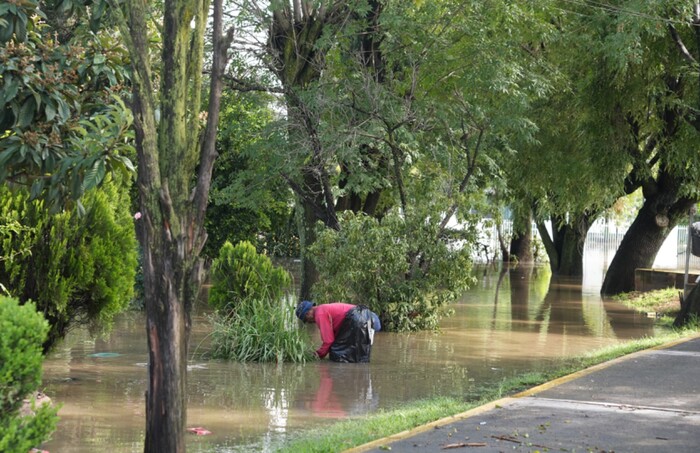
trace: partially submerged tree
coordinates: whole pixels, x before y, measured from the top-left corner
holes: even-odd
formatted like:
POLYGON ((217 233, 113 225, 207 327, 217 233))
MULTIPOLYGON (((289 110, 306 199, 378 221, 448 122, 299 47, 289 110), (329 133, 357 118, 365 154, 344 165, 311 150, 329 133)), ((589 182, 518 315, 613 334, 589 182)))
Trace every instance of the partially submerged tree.
POLYGON ((615 5, 577 4, 565 3, 565 8, 576 13, 558 16, 559 37, 540 51, 548 62, 569 80, 553 97, 538 106, 534 117, 540 128, 537 146, 528 147, 529 158, 523 161, 524 186, 532 204, 553 270, 564 275, 582 275, 583 247, 587 231, 595 220, 615 203, 616 198, 643 189, 645 202, 621 244, 608 270, 601 290, 606 295, 634 289, 634 269, 651 266, 661 245, 674 226, 687 215, 688 208, 698 199, 698 153, 694 150, 698 129, 696 121, 698 84, 697 69, 697 14, 691 2, 621 2, 615 5), (552 236, 541 223, 545 218, 551 220, 552 236))
POLYGON ((206 240, 204 220, 215 157, 215 140, 219 114, 222 75, 227 61, 227 51, 233 36, 233 29, 223 34, 222 0, 213 1, 213 51, 207 112, 200 111, 203 80, 203 42, 209 15, 209 1, 181 0, 165 1, 162 8, 139 0, 122 3, 110 2, 116 13, 123 12, 118 23, 131 58, 133 89, 132 101, 138 158, 138 186, 141 215, 137 228, 144 255, 143 264, 149 358, 149 384, 146 396, 146 427, 145 452, 185 452, 186 384, 188 341, 191 325, 190 312, 201 286, 203 274, 202 261, 199 255, 206 240), (152 37, 163 46, 160 66, 152 64, 152 37), (163 12, 158 35, 152 36, 151 20, 159 21, 163 12))
MULTIPOLYGON (((496 4, 485 7, 479 2, 451 2, 412 4, 370 1, 346 5, 321 1, 316 9, 277 1, 265 24, 269 25, 268 56, 285 92, 286 126, 275 146, 282 173, 298 197, 302 221, 300 230, 304 268, 301 295, 308 297, 316 274, 304 253, 314 241, 314 224, 319 221, 331 229, 343 228, 338 219, 342 211, 362 212, 380 219, 393 208, 413 217, 409 223, 416 225, 427 219, 436 225, 428 242, 442 241, 452 234, 449 226, 455 215, 462 212, 461 220, 471 224, 469 210, 493 181, 499 163, 513 153, 508 144, 509 136, 532 134, 533 128, 524 115, 529 98, 545 91, 543 78, 535 74, 535 67, 523 63, 524 52, 512 44, 513 36, 499 32, 505 26, 524 41, 548 28, 535 9, 505 9, 496 4), (490 39, 484 39, 483 27, 488 26, 490 39)), ((412 249, 407 257, 414 270, 429 267, 420 250, 412 249)))
POLYGON ((343 18, 349 17, 350 5, 345 1, 332 0, 317 3, 277 1, 272 3, 269 17, 262 17, 269 27, 267 46, 270 68, 276 74, 283 89, 287 121, 287 136, 290 167, 282 170, 282 174, 297 196, 298 227, 302 265, 300 288, 300 298, 311 298, 311 288, 318 278, 317 270, 307 255, 307 247, 315 242, 315 222, 320 221, 330 228, 339 228, 334 207, 335 203, 328 163, 330 157, 319 136, 320 122, 319 111, 315 103, 313 86, 318 82, 325 64, 326 55, 333 43, 327 37, 334 35, 343 18))

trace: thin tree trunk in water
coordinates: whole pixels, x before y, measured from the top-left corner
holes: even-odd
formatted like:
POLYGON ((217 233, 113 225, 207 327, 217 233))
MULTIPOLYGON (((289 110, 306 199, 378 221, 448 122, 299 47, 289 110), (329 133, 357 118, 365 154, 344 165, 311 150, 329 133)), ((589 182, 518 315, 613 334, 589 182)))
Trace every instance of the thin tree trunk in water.
MULTIPOLYGON (((549 259, 550 264, 550 268, 554 274, 559 266, 559 256, 555 242, 554 238, 550 235, 548 230, 543 222, 537 222, 536 224, 540 237, 543 242, 544 247, 549 259)), ((556 229, 553 225, 553 235, 557 234, 556 233, 556 229)))
POLYGON ((559 267, 557 271, 557 275, 572 276, 583 276, 583 248, 585 243, 585 239, 588 229, 581 231, 575 228, 567 227, 564 233, 564 239, 561 245, 559 263, 559 267))
POLYGON ((317 220, 313 206, 303 200, 298 202, 298 218, 297 220, 300 239, 301 265, 301 273, 300 292, 299 297, 303 300, 307 300, 311 299, 313 286, 318 280, 318 271, 314 263, 308 256, 308 247, 314 243, 316 239, 315 224, 317 220))
POLYGON ((539 223, 537 225, 550 261, 550 266, 552 273, 557 275, 578 277, 583 275, 583 254, 586 238, 589 230, 593 222, 597 217, 597 213, 583 213, 572 220, 570 224, 561 224, 561 219, 552 218, 553 233, 551 237, 543 224, 539 223))
MULTIPOLYGON (((511 319, 515 321, 528 321, 530 304, 529 306, 530 289, 533 270, 533 266, 523 266, 519 265, 510 268, 509 273, 510 277, 511 301, 511 319)), ((528 322, 523 323, 514 323, 513 328, 514 330, 516 325, 523 330, 529 330, 533 329, 533 325, 528 322)))

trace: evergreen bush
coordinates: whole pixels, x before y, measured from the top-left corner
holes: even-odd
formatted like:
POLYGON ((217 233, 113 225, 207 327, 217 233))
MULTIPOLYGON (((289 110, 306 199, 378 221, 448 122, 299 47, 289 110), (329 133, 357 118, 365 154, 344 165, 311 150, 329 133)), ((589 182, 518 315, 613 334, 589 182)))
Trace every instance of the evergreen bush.
POLYGON ((21 413, 24 400, 30 398, 40 385, 42 368, 42 345, 49 329, 48 324, 38 312, 32 302, 20 306, 16 299, 0 296, 0 451, 11 453, 26 453, 46 440, 55 429, 57 420, 57 408, 45 403, 33 408, 33 414, 26 415, 21 413))
POLYGON ((12 191, 5 187, 0 188, 0 225, 21 225, 24 229, 5 229, 0 246, 0 282, 21 301, 33 300, 37 308, 49 322, 50 328, 46 346, 52 345, 74 325, 88 324, 92 327, 108 327, 114 315, 125 309, 132 297, 137 263, 137 247, 127 188, 112 180, 85 194, 82 200, 85 209, 83 213, 74 210, 52 215, 47 212, 42 201, 31 201, 27 191, 12 191))
POLYGON ((274 266, 269 257, 258 253, 251 243, 244 241, 234 246, 227 241, 219 252, 219 256, 212 265, 211 274, 212 285, 209 295, 209 304, 217 310, 210 319, 213 325, 212 338, 212 357, 245 362, 302 362, 314 355, 307 331, 299 328, 294 313, 295 304, 285 294, 291 283, 291 276, 283 268, 274 266))
POLYGON ((220 250, 218 258, 212 263, 210 274, 212 285, 209 295, 209 304, 219 312, 229 312, 234 310, 241 301, 248 298, 275 301, 280 300, 291 283, 291 278, 288 272, 282 268, 274 265, 269 257, 258 253, 253 245, 247 241, 241 241, 235 247, 227 240, 220 250))

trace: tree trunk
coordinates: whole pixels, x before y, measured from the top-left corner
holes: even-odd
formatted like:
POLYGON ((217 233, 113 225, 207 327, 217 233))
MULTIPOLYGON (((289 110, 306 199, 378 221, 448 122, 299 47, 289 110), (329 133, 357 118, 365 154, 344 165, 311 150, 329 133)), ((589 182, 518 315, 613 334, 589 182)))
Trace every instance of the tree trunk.
POLYGON ((314 263, 307 255, 308 247, 314 243, 316 239, 315 224, 317 220, 313 207, 309 203, 302 201, 298 201, 298 207, 297 209, 298 215, 297 219, 300 242, 301 264, 300 286, 299 297, 303 300, 310 300, 312 296, 312 289, 314 285, 318 280, 318 271, 314 263))
POLYGON ((553 233, 551 237, 543 224, 538 223, 537 227, 544 244, 550 261, 550 266, 552 273, 557 275, 578 277, 583 275, 583 252, 588 231, 596 218, 598 213, 581 213, 569 223, 563 223, 561 219, 552 217, 552 227, 553 233))
POLYGON ((670 232, 686 214, 695 201, 684 198, 678 199, 674 196, 677 190, 666 193, 661 191, 647 198, 635 219, 625 235, 607 271, 602 285, 601 294, 610 295, 633 291, 635 287, 634 277, 636 268, 651 268, 657 253, 670 232), (669 199, 673 202, 664 201, 669 199))
POLYGON ((583 250, 588 228, 582 230, 566 226, 564 230, 563 240, 560 245, 559 254, 559 266, 557 270, 557 275, 568 276, 583 276, 583 250))
POLYGON ((146 330, 149 354, 149 383, 146 395, 146 430, 144 451, 151 453, 177 453, 185 451, 187 353, 190 328, 190 310, 200 290, 203 275, 200 254, 206 240, 204 220, 216 152, 214 144, 218 124, 222 76, 227 60, 227 50, 233 38, 233 29, 222 35, 223 12, 221 0, 214 1, 212 68, 206 128, 202 135, 200 121, 204 32, 208 21, 209 1, 182 1, 164 2, 162 36, 163 47, 159 94, 155 89, 150 62, 150 42, 145 18, 150 14, 146 2, 123 2, 124 15, 118 23, 129 51, 133 69, 132 81, 133 91, 132 105, 138 162, 137 184, 142 218, 138 220, 137 229, 144 256, 143 267, 146 308, 146 330), (160 109, 160 121, 156 120, 156 109, 160 109))
POLYGON ((516 216, 513 221, 513 234, 510 242, 509 259, 521 263, 533 263, 532 236, 532 216, 530 210, 524 216, 516 216))
MULTIPOLYGON (((146 423, 145 452, 160 452, 164 451, 185 452, 186 394, 187 353, 190 324, 183 282, 186 272, 177 264, 183 262, 182 257, 178 257, 173 241, 166 241, 151 235, 159 232, 146 232, 147 228, 142 228, 141 242, 144 247, 144 262, 143 266, 147 319, 146 332, 148 341, 149 359, 149 386, 146 395, 146 423)), ((159 233, 165 236, 165 230, 159 233)))
POLYGON ((510 296, 511 312, 512 330, 530 330, 534 329, 534 325, 529 323, 530 293, 533 270, 533 266, 523 265, 510 268, 509 272, 510 278, 510 296))
POLYGON ((686 297, 683 296, 683 292, 681 290, 679 295, 681 308, 672 325, 677 328, 682 327, 690 320, 692 315, 700 318, 700 284, 695 284, 686 297))

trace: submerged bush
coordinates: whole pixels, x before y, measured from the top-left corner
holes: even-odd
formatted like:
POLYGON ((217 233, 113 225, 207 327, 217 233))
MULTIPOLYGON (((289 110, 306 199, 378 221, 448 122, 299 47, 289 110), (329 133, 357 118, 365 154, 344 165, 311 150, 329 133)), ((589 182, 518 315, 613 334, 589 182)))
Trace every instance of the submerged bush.
POLYGON ((209 295, 209 305, 221 312, 227 312, 237 309, 237 305, 243 300, 249 298, 274 301, 279 300, 291 283, 291 278, 288 272, 280 267, 274 266, 269 257, 258 253, 255 248, 250 242, 243 241, 234 246, 228 241, 220 249, 218 258, 213 261, 210 274, 212 285, 209 295))
POLYGON ((234 246, 226 241, 212 267, 211 275, 212 285, 209 296, 209 304, 217 310, 211 319, 213 325, 212 340, 212 357, 247 362, 301 362, 312 356, 313 352, 307 332, 299 328, 294 313, 294 304, 285 298, 285 292, 290 286, 291 278, 285 269, 274 266, 267 256, 259 254, 249 242, 242 242, 234 246))
POLYGON ((33 414, 22 414, 21 410, 25 399, 29 398, 37 389, 41 382, 42 362, 42 345, 49 329, 48 324, 36 310, 32 302, 20 306, 15 299, 0 296, 0 451, 26 453, 46 440, 55 429, 57 420, 57 409, 45 403, 33 408, 33 414))
POLYGON ((323 301, 342 301, 350 303, 367 305, 381 317, 383 329, 394 331, 411 331, 436 328, 440 317, 447 313, 447 305, 461 295, 472 280, 470 274, 471 264, 467 250, 453 248, 445 241, 438 238, 437 226, 422 220, 409 220, 396 214, 389 214, 380 221, 367 215, 348 212, 342 216, 340 230, 324 229, 319 232, 317 240, 309 250, 321 277, 314 288, 314 297, 323 301))

